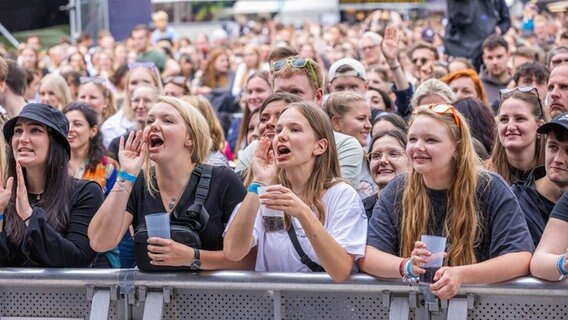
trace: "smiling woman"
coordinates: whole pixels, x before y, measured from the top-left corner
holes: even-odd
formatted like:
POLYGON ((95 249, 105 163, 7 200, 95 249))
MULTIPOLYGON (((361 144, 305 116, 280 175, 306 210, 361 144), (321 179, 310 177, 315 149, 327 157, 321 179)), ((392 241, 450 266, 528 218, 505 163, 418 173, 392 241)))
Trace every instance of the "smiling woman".
POLYGON ((475 153, 469 128, 463 116, 450 105, 427 105, 416 108, 410 122, 406 152, 412 164, 409 174, 395 177, 382 192, 376 204, 370 221, 366 255, 361 264, 362 270, 379 277, 413 279, 427 272, 422 266, 431 254, 425 243, 418 241, 422 235, 446 236, 448 240, 446 264, 435 273, 430 289, 434 294, 444 300, 452 298, 463 284, 474 283, 491 283, 506 280, 527 274, 533 245, 528 232, 524 216, 515 197, 506 184, 498 175, 484 171, 475 153))
POLYGON ((0 187, 0 206, 2 231, 0 233, 0 266, 26 267, 87 267, 95 256, 95 252, 90 248, 87 233, 87 226, 104 198, 100 188, 96 183, 75 179, 68 175, 67 168, 70 155, 70 148, 67 138, 69 124, 62 112, 49 105, 39 104, 27 104, 17 117, 10 119, 3 128, 5 139, 9 143, 8 170, 9 177, 4 188, 0 187))

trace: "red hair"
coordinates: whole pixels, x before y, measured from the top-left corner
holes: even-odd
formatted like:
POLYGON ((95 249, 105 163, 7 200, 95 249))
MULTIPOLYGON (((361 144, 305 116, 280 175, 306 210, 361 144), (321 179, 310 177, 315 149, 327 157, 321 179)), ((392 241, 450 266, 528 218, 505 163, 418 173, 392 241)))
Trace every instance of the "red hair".
POLYGON ((478 99, 482 101, 487 105, 489 105, 488 98, 480 78, 478 74, 475 70, 471 69, 461 69, 463 70, 458 70, 451 73, 441 78, 441 80, 448 85, 453 81, 457 79, 466 77, 471 79, 473 81, 475 89, 478 95, 478 99))

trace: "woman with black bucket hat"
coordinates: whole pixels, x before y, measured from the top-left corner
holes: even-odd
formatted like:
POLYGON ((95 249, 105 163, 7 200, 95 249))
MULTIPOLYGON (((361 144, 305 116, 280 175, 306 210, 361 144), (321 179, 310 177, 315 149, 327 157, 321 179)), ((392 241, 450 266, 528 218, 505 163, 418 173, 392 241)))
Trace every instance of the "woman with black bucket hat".
POLYGON ((6 122, 3 128, 4 136, 9 145, 8 152, 8 178, 4 187, 0 187, 0 266, 29 267, 88 267, 95 256, 95 251, 90 248, 87 233, 88 226, 93 216, 103 201, 102 189, 95 182, 74 179, 68 175, 68 164, 70 157, 70 148, 67 138, 69 125, 67 119, 62 112, 49 105, 32 103, 25 106, 20 114, 6 122))

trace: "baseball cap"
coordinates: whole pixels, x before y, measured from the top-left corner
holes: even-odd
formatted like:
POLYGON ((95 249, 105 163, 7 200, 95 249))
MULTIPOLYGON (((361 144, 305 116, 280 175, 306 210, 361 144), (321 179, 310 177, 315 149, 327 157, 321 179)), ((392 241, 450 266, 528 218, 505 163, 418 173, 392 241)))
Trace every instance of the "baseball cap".
POLYGON ((545 134, 549 133, 552 129, 558 128, 562 130, 567 130, 568 132, 568 112, 565 112, 553 118, 551 121, 540 126, 537 130, 538 133, 545 134))
POLYGON ((337 61, 331 65, 328 75, 330 84, 334 80, 339 77, 347 77, 349 76, 361 78, 363 80, 367 80, 364 66, 358 61, 354 59, 350 58, 344 58, 337 61), (344 66, 349 66, 352 70, 344 72, 338 72, 338 68, 339 69, 344 66))
POLYGON ((18 119, 23 118, 43 124, 52 130, 54 137, 60 140, 65 147, 70 156, 70 146, 67 137, 69 126, 68 118, 63 113, 63 112, 48 104, 36 103, 30 103, 25 106, 19 114, 6 122, 3 129, 5 140, 10 144, 14 133, 14 129, 18 119))

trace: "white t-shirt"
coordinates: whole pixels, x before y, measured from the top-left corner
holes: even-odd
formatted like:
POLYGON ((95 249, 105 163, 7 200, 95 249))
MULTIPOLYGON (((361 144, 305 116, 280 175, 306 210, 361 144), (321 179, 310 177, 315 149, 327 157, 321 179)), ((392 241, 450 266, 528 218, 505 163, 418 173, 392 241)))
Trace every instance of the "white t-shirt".
MULTIPOLYGON (((353 255, 356 260, 364 256, 367 233, 367 217, 361 200, 354 188, 344 182, 340 182, 328 189, 323 196, 322 203, 326 211, 325 228, 328 232, 345 250, 349 254, 353 255)), ((262 218, 259 210, 256 218, 252 236, 254 240, 252 247, 258 246, 255 270, 271 272, 312 272, 307 266, 302 263, 286 231, 264 233, 262 218)), ((291 218, 300 244, 305 253, 316 263, 321 264, 301 225, 297 219, 291 218)), ((227 231, 240 205, 235 210, 227 226, 227 231)))

